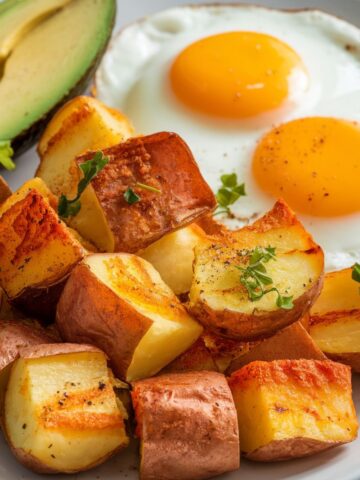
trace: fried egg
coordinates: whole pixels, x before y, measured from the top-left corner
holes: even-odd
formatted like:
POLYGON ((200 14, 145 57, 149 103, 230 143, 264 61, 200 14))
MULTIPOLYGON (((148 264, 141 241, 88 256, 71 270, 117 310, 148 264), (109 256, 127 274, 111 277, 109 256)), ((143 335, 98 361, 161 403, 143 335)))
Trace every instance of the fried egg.
POLYGON ((287 201, 324 250, 327 270, 346 267, 360 260, 360 120, 360 30, 345 21, 316 10, 288 12, 244 5, 180 7, 161 12, 127 27, 114 39, 96 75, 96 95, 106 103, 121 110, 131 118, 138 133, 146 134, 163 130, 177 132, 187 141, 206 179, 215 192, 220 186, 220 176, 225 173, 237 173, 239 181, 245 182, 247 195, 232 206, 236 219, 221 218, 233 228, 243 225, 244 218, 253 218, 271 208, 276 198, 281 197, 287 201))

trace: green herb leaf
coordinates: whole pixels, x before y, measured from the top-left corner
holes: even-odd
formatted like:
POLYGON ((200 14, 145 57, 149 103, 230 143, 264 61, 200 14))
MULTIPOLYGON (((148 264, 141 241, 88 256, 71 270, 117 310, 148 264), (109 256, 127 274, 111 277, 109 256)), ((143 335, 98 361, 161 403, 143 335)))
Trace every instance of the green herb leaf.
POLYGON ((276 303, 278 307, 283 309, 290 310, 294 307, 293 300, 293 296, 283 296, 278 293, 280 292, 277 292, 278 294, 277 302, 276 303))
POLYGON ((11 146, 11 142, 7 140, 0 140, 0 165, 4 167, 5 169, 10 170, 14 170, 16 167, 12 159, 14 152, 11 146))
POLYGON ((134 204, 140 201, 141 199, 140 195, 139 197, 130 187, 124 192, 124 197, 126 202, 130 205, 134 204))
POLYGON ((355 281, 360 283, 360 265, 359 263, 355 263, 352 268, 352 279, 355 281))
POLYGON ((237 176, 236 172, 231 174, 223 174, 220 178, 222 185, 218 190, 216 194, 216 198, 218 203, 218 207, 216 211, 215 210, 215 215, 225 213, 231 216, 230 206, 234 204, 240 197, 246 195, 245 188, 245 184, 238 184, 237 176))
POLYGON ((109 158, 103 155, 102 151, 97 151, 91 159, 79 165, 84 177, 79 181, 77 189, 77 194, 75 198, 71 200, 64 195, 60 195, 58 206, 58 215, 63 218, 67 218, 78 214, 81 208, 80 198, 85 189, 104 167, 109 162, 109 158))
POLYGON ((276 249, 270 246, 266 248, 258 247, 252 250, 239 252, 239 256, 244 257, 245 255, 249 258, 249 263, 247 267, 236 266, 241 272, 240 281, 246 290, 250 301, 258 301, 265 295, 271 292, 276 292, 277 296, 276 305, 280 308, 288 310, 294 307, 292 296, 283 296, 276 287, 268 288, 269 289, 263 288, 273 284, 273 280, 268 274, 265 265, 267 263, 271 260, 276 261, 276 249))

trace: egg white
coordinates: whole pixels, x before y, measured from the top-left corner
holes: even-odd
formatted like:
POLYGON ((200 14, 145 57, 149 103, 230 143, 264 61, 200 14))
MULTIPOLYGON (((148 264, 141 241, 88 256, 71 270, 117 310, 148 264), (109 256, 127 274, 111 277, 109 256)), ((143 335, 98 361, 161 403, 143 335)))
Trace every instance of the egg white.
MULTIPOLYGON (((262 214, 272 206, 275 200, 263 193, 255 183, 251 173, 251 161, 254 150, 260 137, 275 125, 296 118, 311 116, 332 116, 360 121, 360 30, 349 23, 317 10, 289 12, 242 5, 218 6, 180 7, 161 12, 127 27, 114 39, 103 60, 96 76, 96 89, 98 98, 111 106, 121 110, 130 117, 139 133, 146 134, 164 130, 177 132, 185 139, 191 148, 205 178, 215 192, 219 186, 219 178, 222 173, 236 172, 240 181, 246 183, 247 196, 239 200, 234 206, 233 211, 238 217, 251 217, 262 214), (303 83, 292 91, 291 106, 259 117, 240 121, 225 121, 209 118, 196 114, 180 104, 170 89, 168 71, 174 59, 185 47, 197 40, 214 34, 237 30, 244 30, 270 34, 290 45, 302 59, 309 73, 310 84, 304 92, 303 83)), ((299 215, 302 221, 325 251, 327 270, 347 267, 360 259, 360 214, 329 219, 299 215)), ((232 227, 241 225, 241 220, 228 221, 232 227)))

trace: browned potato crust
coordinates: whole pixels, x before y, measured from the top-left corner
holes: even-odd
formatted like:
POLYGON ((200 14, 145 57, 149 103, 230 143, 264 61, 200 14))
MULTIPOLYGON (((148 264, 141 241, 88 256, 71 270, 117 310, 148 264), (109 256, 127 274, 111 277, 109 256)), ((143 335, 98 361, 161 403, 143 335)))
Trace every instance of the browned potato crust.
MULTIPOLYGON (((91 183, 105 216, 115 242, 114 251, 137 252, 160 238, 167 233, 191 223, 214 208, 216 201, 213 193, 203 178, 190 150, 184 141, 176 134, 164 132, 132 139, 103 151, 104 155, 109 156, 110 161, 91 183), (128 204, 124 198, 124 192, 130 187, 141 197, 141 201, 132 205, 128 204), (137 182, 159 189, 161 193, 151 192, 138 187, 137 182)), ((88 153, 77 158, 79 164, 91 158, 94 153, 88 153)))
POLYGON ((250 344, 250 351, 234 359, 227 370, 227 375, 237 370, 247 364, 257 360, 268 361, 287 359, 306 359, 323 360, 327 358, 316 345, 310 336, 299 321, 287 327, 268 339, 263 340, 250 344))
POLYGON ((135 382, 133 386, 132 397, 137 423, 137 435, 141 440, 141 456, 140 479, 145 480, 194 480, 207 478, 237 469, 240 463, 238 427, 235 408, 232 397, 224 376, 215 372, 191 372, 187 373, 170 374, 135 382))

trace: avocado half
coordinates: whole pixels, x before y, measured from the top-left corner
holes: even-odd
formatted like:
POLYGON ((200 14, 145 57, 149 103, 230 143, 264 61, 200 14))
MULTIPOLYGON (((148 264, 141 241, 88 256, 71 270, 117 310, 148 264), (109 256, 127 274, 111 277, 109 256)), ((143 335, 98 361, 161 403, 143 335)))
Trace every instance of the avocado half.
POLYGON ((30 147, 38 138, 49 119, 62 104, 85 90, 105 50, 111 35, 116 13, 116 0, 8 0, 0 7, 0 27, 4 33, 6 27, 8 34, 0 37, 0 51, 4 55, 8 55, 0 82, 0 140, 10 140, 16 155, 30 147))

